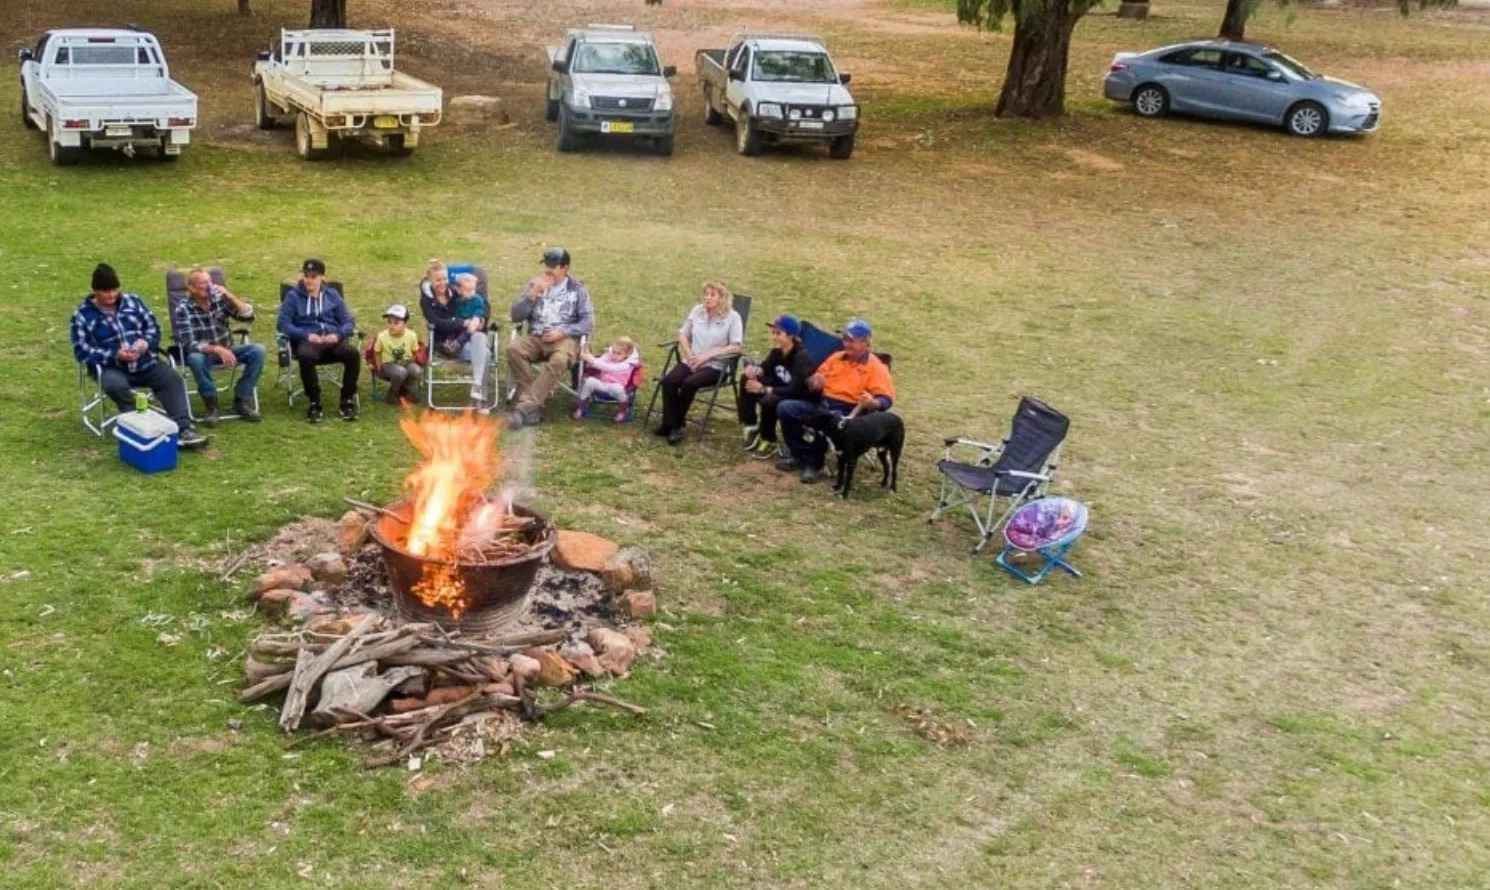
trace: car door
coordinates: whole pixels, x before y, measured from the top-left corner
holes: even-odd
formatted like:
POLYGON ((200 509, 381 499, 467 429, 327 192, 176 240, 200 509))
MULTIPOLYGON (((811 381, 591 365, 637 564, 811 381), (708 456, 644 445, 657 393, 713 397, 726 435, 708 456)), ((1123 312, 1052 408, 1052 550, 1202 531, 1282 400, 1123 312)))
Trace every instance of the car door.
POLYGON ((732 116, 746 100, 746 86, 751 67, 752 51, 748 45, 742 45, 728 69, 725 103, 732 116))
POLYGON ((1170 94, 1171 108, 1177 111, 1207 114, 1217 114, 1219 70, 1223 51, 1210 47, 1189 47, 1160 58, 1160 65, 1163 70, 1158 80, 1170 94))
MULTIPOLYGON (((567 71, 562 74, 550 69, 550 91, 549 98, 553 100, 559 100, 567 94, 568 79, 569 75, 567 71)), ((568 38, 561 44, 558 54, 554 57, 555 62, 568 62, 572 60, 575 43, 574 38, 568 38)))
POLYGON ((40 74, 51 34, 45 34, 40 40, 34 52, 33 59, 22 68, 22 87, 25 92, 28 106, 34 110, 41 109, 42 105, 41 84, 40 74))
POLYGON ((1232 116, 1261 122, 1280 123, 1290 100, 1291 85, 1281 72, 1268 62, 1242 51, 1229 51, 1223 57, 1221 90, 1224 103, 1232 116))

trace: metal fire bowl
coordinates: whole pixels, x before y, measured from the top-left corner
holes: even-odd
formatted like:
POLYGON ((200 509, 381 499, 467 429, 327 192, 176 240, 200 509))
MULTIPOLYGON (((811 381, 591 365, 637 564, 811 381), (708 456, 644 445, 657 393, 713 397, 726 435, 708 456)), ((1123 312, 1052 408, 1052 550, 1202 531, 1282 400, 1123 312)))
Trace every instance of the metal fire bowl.
POLYGON ((539 525, 525 534, 532 548, 525 556, 498 562, 478 564, 427 559, 413 554, 394 542, 405 538, 412 515, 412 505, 405 499, 393 505, 370 528, 371 537, 380 545, 392 588, 398 617, 407 622, 429 622, 446 629, 478 634, 490 633, 511 622, 526 610, 529 593, 544 558, 556 543, 556 528, 542 513, 520 505, 512 505, 513 514, 539 519, 539 525), (471 596, 471 604, 458 620, 444 610, 427 606, 414 595, 413 589, 429 564, 452 565, 471 596))

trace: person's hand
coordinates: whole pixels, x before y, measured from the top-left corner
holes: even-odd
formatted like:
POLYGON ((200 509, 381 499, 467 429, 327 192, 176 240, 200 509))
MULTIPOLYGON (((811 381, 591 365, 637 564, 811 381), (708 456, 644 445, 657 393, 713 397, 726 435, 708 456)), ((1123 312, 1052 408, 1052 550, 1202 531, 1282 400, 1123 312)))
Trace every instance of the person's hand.
POLYGON ((149 343, 143 339, 137 339, 132 345, 133 351, 138 355, 143 355, 149 352, 149 343))
POLYGON ((743 369, 742 374, 747 380, 754 380, 760 376, 761 370, 760 366, 756 365, 748 365, 743 369))
POLYGON ((824 377, 820 374, 813 374, 808 378, 807 385, 810 391, 821 392, 824 386, 824 377))
POLYGON ((859 412, 866 413, 874 411, 878 409, 879 405, 878 401, 872 395, 865 393, 859 398, 857 406, 859 412))
POLYGON ((700 355, 693 355, 684 360, 684 363, 692 370, 696 370, 703 364, 705 356, 700 355))
POLYGON ((747 392, 754 394, 759 394, 765 389, 758 379, 748 378, 744 385, 747 392))
POLYGON ((121 346, 118 350, 116 354, 118 361, 126 364, 134 361, 138 356, 135 350, 128 346, 121 346))
POLYGON ((227 368, 234 368, 238 363, 236 356, 231 349, 221 346, 216 346, 215 352, 223 366, 227 368))
POLYGON ((566 335, 563 331, 556 329, 552 329, 542 334, 540 339, 545 343, 550 344, 556 343, 564 339, 566 335))
POLYGON ((340 335, 332 333, 328 333, 321 336, 321 341, 322 345, 336 345, 340 340, 340 335))
POLYGON ((548 290, 550 285, 547 273, 543 273, 536 277, 530 285, 525 295, 528 300, 536 302, 548 290))

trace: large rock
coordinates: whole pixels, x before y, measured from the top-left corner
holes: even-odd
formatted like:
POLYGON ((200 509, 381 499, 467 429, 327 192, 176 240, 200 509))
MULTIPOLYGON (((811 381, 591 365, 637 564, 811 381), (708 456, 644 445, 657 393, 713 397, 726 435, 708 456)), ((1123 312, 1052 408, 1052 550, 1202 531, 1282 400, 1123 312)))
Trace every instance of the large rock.
POLYGON ((509 660, 510 671, 513 676, 525 682, 529 681, 538 676, 541 669, 541 664, 538 660, 523 654, 515 654, 509 660))
POLYGON ((624 676, 637 655, 635 646, 625 634, 609 628, 601 628, 591 631, 586 640, 598 654, 598 661, 607 671, 618 676, 624 676))
POLYGON ((652 575, 650 558, 643 549, 633 547, 629 547, 619 551, 605 563, 600 573, 604 585, 611 594, 619 594, 626 590, 647 589, 652 588, 652 575))
POLYGON ((352 510, 345 513, 338 522, 338 545, 343 555, 350 557, 360 550, 368 539, 368 528, 369 520, 357 511, 352 510))
POLYGON ((257 597, 257 606, 260 612, 272 620, 279 620, 285 616, 294 597, 301 595, 301 591, 285 588, 275 588, 264 592, 257 597))
POLYGON ((446 108, 450 122, 456 124, 505 124, 509 122, 509 116, 506 110, 504 101, 499 97, 483 95, 464 95, 454 97, 448 101, 446 108))
POLYGON ((649 617, 655 615, 656 611, 655 594, 649 590, 632 590, 626 592, 622 598, 623 607, 627 614, 635 618, 649 617))
POLYGON ((592 534, 574 531, 562 530, 557 533, 557 540, 552 555, 553 563, 561 568, 598 574, 603 570, 609 559, 618 553, 618 545, 608 540, 592 534))
POLYGON ((254 581, 252 589, 255 598, 259 598, 264 592, 276 589, 305 590, 309 588, 314 579, 310 569, 300 564, 288 564, 270 569, 262 574, 254 581))
POLYGON ((331 613, 333 609, 328 599, 318 592, 307 593, 297 592, 290 599, 285 612, 285 619, 294 623, 305 624, 320 616, 331 613))
POLYGON ((316 555, 307 560, 305 566, 310 570, 315 581, 328 586, 339 586, 347 580, 348 572, 348 566, 340 554, 333 552, 325 552, 316 555))
POLYGON ((578 641, 564 643, 559 652, 567 661, 575 666, 588 676, 593 677, 601 677, 606 675, 607 671, 600 663, 592 647, 586 643, 578 641))
POLYGON ((537 684, 550 687, 562 687, 573 683, 580 671, 558 653, 552 650, 535 648, 526 650, 523 654, 537 661, 540 666, 536 679, 537 684))
POLYGON ((651 647, 652 639, 650 629, 644 625, 632 625, 624 628, 623 633, 633 644, 639 653, 651 647))

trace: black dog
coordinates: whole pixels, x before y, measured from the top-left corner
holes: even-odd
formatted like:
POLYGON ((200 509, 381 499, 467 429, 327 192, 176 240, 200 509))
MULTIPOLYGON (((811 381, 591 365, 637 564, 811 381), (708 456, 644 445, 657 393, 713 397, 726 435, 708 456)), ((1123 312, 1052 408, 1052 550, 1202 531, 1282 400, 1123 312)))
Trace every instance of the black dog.
POLYGON ((888 487, 892 492, 897 491, 898 465, 903 448, 905 433, 903 421, 896 414, 880 411, 848 419, 830 415, 821 427, 837 456, 837 475, 833 492, 847 500, 852 486, 855 468, 859 458, 873 448, 882 467, 881 488, 888 487))

